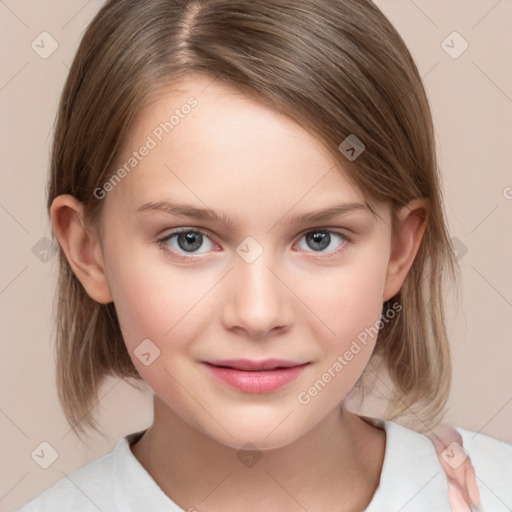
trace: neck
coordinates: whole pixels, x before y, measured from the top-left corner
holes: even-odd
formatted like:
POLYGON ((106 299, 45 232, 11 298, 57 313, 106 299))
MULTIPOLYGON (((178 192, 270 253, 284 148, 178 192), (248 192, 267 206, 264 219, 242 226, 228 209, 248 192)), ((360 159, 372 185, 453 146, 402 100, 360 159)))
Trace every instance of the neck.
POLYGON ((345 410, 337 408, 306 434, 289 445, 276 449, 263 451, 241 451, 221 444, 185 422, 154 395, 154 423, 132 448, 132 452, 164 492, 184 510, 205 510, 209 512, 239 510, 293 511, 306 509, 310 512, 344 511, 361 510, 368 505, 378 485, 384 455, 385 433, 345 410))

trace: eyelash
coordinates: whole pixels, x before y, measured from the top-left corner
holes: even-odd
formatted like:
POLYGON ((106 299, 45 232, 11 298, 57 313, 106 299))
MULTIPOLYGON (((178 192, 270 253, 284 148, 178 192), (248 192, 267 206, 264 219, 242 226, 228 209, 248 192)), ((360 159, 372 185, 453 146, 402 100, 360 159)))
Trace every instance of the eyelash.
MULTIPOLYGON (((164 253, 170 255, 175 259, 179 261, 191 261, 197 259, 197 256, 192 256, 181 254, 169 248, 168 241, 177 235, 184 233, 198 233, 210 239, 210 235, 201 229, 197 228, 181 228, 173 231, 157 241, 158 245, 164 253)), ((342 240, 342 245, 337 249, 328 253, 316 253, 321 256, 310 256, 314 259, 328 259, 339 255, 345 251, 348 245, 352 243, 351 239, 344 234, 338 231, 325 228, 318 228, 316 229, 311 229, 301 234, 299 240, 300 240, 309 233, 315 233, 319 232, 333 234, 339 236, 342 240)), ((315 253, 314 251, 304 251, 309 252, 315 253)))

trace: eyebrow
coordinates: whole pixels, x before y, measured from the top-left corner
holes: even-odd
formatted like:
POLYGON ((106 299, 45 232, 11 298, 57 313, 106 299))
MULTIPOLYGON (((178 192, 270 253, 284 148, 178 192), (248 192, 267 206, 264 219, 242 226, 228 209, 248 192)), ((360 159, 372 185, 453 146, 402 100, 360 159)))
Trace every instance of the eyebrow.
MULTIPOLYGON (((176 216, 185 217, 206 221, 217 222, 230 226, 235 222, 233 217, 221 212, 217 213, 210 209, 198 208, 192 205, 167 201, 159 201, 155 202, 151 201, 144 204, 137 208, 136 212, 156 211, 176 216)), ((347 203, 332 206, 327 208, 297 215, 289 219, 289 222, 301 224, 325 221, 346 215, 351 212, 364 210, 371 211, 370 206, 360 203, 347 203)))

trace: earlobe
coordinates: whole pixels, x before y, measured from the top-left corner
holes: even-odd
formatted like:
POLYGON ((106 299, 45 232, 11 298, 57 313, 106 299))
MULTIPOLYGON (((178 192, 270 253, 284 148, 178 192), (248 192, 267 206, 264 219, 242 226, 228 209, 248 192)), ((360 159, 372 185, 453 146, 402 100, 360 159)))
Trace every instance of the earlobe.
POLYGON ((414 200, 400 210, 396 217, 396 225, 395 234, 393 238, 390 258, 388 264, 385 287, 383 297, 383 302, 389 299, 398 293, 414 261, 421 243, 427 225, 428 203, 424 200, 414 200))
POLYGON ((55 197, 50 210, 50 214, 54 232, 64 252, 72 270, 84 287, 88 295, 98 303, 106 304, 113 300, 104 267, 103 254, 98 233, 91 227, 85 224, 83 210, 83 204, 73 196, 66 194, 55 197))

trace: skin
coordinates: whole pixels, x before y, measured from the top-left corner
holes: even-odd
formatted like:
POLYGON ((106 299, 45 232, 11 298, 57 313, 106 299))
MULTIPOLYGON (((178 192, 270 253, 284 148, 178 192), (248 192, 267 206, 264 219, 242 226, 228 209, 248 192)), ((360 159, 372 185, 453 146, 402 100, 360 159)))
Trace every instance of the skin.
POLYGON ((154 99, 140 111, 117 162, 122 165, 156 127, 192 95, 199 103, 105 198, 100 226, 85 222, 82 204, 70 195, 57 196, 51 208, 52 225, 71 266, 89 295, 101 304, 114 301, 128 351, 143 380, 154 390, 154 422, 131 451, 166 494, 182 508, 206 511, 356 511, 368 505, 378 485, 385 450, 385 433, 339 405, 359 378, 371 356, 377 339, 369 337, 366 344, 307 405, 296 398, 326 372, 359 334, 379 320, 383 303, 398 292, 413 262, 425 229, 426 203, 416 200, 398 212, 396 236, 391 237, 391 212, 388 205, 373 204, 378 216, 363 207, 327 221, 297 223, 292 217, 338 204, 364 204, 360 194, 318 141, 292 120, 219 84, 196 76, 186 78, 154 99), (309 363, 298 378, 272 393, 254 394, 234 390, 213 378, 199 361, 230 358, 262 359, 276 358, 309 363), (160 211, 136 212, 144 202, 174 200, 232 216, 233 224, 170 215, 160 211), (169 249, 191 257, 181 262, 157 242, 178 227, 204 230, 203 245, 187 253, 175 238, 166 242, 169 249), (161 352, 148 367, 133 354, 143 339, 150 339, 161 352), (249 264, 235 250, 250 235, 263 251, 249 264), (248 443, 254 444, 262 458, 250 468, 243 464, 236 455, 248 443), (327 248, 318 248, 304 236, 311 231, 335 231, 327 248))

